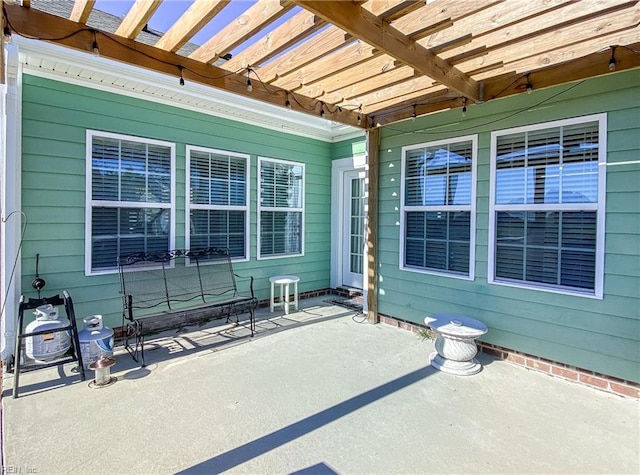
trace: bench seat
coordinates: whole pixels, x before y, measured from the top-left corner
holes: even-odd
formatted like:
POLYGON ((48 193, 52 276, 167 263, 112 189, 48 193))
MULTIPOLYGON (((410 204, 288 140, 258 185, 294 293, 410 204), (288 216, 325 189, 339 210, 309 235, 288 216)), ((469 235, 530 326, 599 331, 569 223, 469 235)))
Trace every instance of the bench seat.
POLYGON ((135 361, 144 365, 144 336, 172 328, 224 318, 228 321, 232 317, 240 324, 239 315, 248 314, 248 327, 253 337, 255 330, 255 313, 258 303, 253 290, 253 277, 241 277, 233 271, 231 257, 226 249, 209 248, 198 250, 175 250, 157 253, 138 253, 119 257, 119 268, 123 310, 124 346, 135 361), (237 281, 246 281, 247 291, 240 294, 237 281))

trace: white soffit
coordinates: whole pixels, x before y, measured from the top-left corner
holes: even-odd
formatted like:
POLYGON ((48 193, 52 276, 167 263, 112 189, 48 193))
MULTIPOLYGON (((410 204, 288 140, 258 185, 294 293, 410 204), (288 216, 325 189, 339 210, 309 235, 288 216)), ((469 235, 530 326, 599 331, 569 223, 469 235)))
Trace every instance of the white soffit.
POLYGON ((170 76, 52 44, 20 37, 14 35, 24 73, 169 105, 287 133, 329 142, 336 142, 365 135, 364 130, 294 111, 230 93, 223 90, 188 81, 183 86, 179 86, 179 76, 170 76))

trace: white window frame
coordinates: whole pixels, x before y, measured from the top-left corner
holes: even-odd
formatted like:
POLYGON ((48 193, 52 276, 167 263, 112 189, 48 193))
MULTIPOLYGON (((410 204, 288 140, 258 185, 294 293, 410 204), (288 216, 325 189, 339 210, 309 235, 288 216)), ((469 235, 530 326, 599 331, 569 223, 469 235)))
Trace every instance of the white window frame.
POLYGON ((399 266, 400 270, 425 274, 435 275, 466 280, 475 280, 475 253, 476 231, 476 202, 477 180, 477 145, 478 135, 470 135, 406 146, 402 147, 401 158, 401 187, 400 194, 401 207, 400 211, 399 266), (408 151, 421 148, 455 144, 462 142, 471 142, 472 152, 471 189, 471 199, 469 205, 439 205, 405 206, 405 182, 406 156, 408 151), (406 211, 424 211, 428 212, 437 211, 453 212, 458 211, 470 211, 469 271, 467 275, 456 273, 449 271, 405 266, 404 262, 406 238, 406 211))
MULTIPOLYGON (((249 261, 250 257, 250 184, 250 168, 251 162, 249 154, 240 153, 223 150, 187 145, 186 148, 186 186, 185 199, 186 203, 185 230, 185 238, 186 248, 190 250, 191 238, 190 226, 191 220, 191 210, 195 209, 206 210, 220 210, 231 211, 236 210, 245 212, 245 221, 244 225, 245 233, 245 237, 244 258, 232 257, 232 262, 242 262, 249 261), (229 205, 213 205, 197 204, 191 203, 190 195, 191 185, 191 155, 192 151, 214 154, 224 155, 244 159, 246 163, 245 186, 245 206, 229 205)), ((206 260, 201 263, 206 265, 206 260)))
POLYGON ((491 140, 490 159, 491 163, 490 180, 489 225, 488 258, 488 282, 492 284, 569 295, 603 299, 605 232, 605 215, 607 148, 607 114, 603 113, 512 128, 491 132, 491 140), (513 205, 504 205, 496 204, 496 176, 497 168, 496 161, 498 136, 544 129, 574 125, 589 122, 598 122, 598 203, 527 204, 517 205, 519 211, 596 211, 596 221, 595 281, 593 291, 567 288, 554 285, 523 281, 519 282, 501 280, 495 276, 496 240, 496 212, 513 209, 513 205))
POLYGON ((269 158, 267 157, 258 157, 258 166, 257 177, 258 187, 257 232, 257 260, 279 259, 304 256, 305 252, 305 206, 306 184, 306 171, 304 163, 287 160, 269 158), (294 166, 300 166, 302 169, 302 198, 301 196, 302 207, 298 208, 286 207, 288 208, 262 206, 262 192, 260 183, 262 166, 263 162, 270 162, 281 163, 294 166), (270 255, 263 256, 261 252, 261 217, 262 211, 274 211, 301 212, 301 227, 300 231, 301 237, 301 247, 299 253, 292 254, 270 255))
POLYGON ((118 266, 93 271, 91 267, 92 257, 92 213, 94 207, 137 208, 141 207, 160 208, 170 209, 169 249, 173 249, 175 245, 175 219, 176 215, 175 204, 176 182, 176 147, 174 143, 141 137, 86 129, 86 136, 85 211, 85 275, 89 276, 98 275, 113 274, 118 272, 118 266), (92 149, 93 137, 116 139, 166 147, 170 148, 171 160, 170 168, 171 172, 170 187, 170 203, 97 200, 92 200, 92 178, 93 174, 92 157, 92 149))

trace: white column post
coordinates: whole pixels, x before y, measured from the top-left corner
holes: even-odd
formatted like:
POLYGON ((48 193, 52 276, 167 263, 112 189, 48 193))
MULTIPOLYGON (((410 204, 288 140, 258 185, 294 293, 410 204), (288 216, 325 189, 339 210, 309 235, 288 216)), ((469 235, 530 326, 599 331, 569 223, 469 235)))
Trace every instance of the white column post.
POLYGON ((1 239, 0 244, 0 307, 3 311, 0 323, 0 345, 2 361, 7 362, 14 351, 18 305, 21 292, 21 274, 20 251, 22 228, 25 222, 21 214, 21 117, 22 68, 19 61, 18 46, 14 44, 5 44, 6 69, 6 82, 2 86, 0 102, 2 113, 0 117, 0 206, 1 221, 0 226, 1 239))

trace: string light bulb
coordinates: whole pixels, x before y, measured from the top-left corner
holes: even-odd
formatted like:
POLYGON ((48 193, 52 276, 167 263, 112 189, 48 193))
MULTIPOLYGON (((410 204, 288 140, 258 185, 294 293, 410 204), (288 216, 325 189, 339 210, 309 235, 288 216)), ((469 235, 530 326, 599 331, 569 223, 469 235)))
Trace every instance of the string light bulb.
POLYGON ((183 75, 183 67, 181 66, 179 66, 180 75, 179 82, 180 86, 184 86, 185 84, 184 78, 183 75))
POLYGON ((252 92, 253 90, 252 82, 251 81, 250 76, 251 68, 248 68, 247 71, 247 81, 246 85, 247 89, 247 92, 252 92))
POLYGON ((416 105, 415 104, 411 107, 413 107, 413 111, 411 116, 411 120, 415 122, 415 121, 417 117, 416 109, 416 105))
POLYGON ((98 56, 100 56, 100 54, 97 39, 97 35, 95 29, 94 32, 94 38, 92 46, 93 54, 93 55, 98 56))
POLYGON ((466 117, 467 109, 467 99, 468 98, 464 97, 462 99, 463 106, 462 111, 462 117, 466 117))
POLYGON ((616 60, 614 55, 615 53, 616 46, 614 45, 612 46, 610 46, 611 52, 611 56, 609 62, 609 69, 610 71, 614 71, 616 67, 616 60))
POLYGON ((533 90, 533 86, 529 79, 529 73, 527 73, 526 76, 527 81, 526 86, 526 90, 527 94, 531 94, 532 90, 533 90))
POLYGON ((286 108, 290 110, 292 109, 292 105, 290 100, 289 99, 289 94, 287 91, 287 96, 285 104, 286 108))
POLYGON ((361 125, 362 121, 361 113, 362 109, 362 105, 361 104, 358 108, 357 123, 357 125, 361 125))
POLYGON ((3 28, 3 32, 4 42, 8 44, 11 44, 12 42, 11 30, 10 29, 6 24, 3 28))

